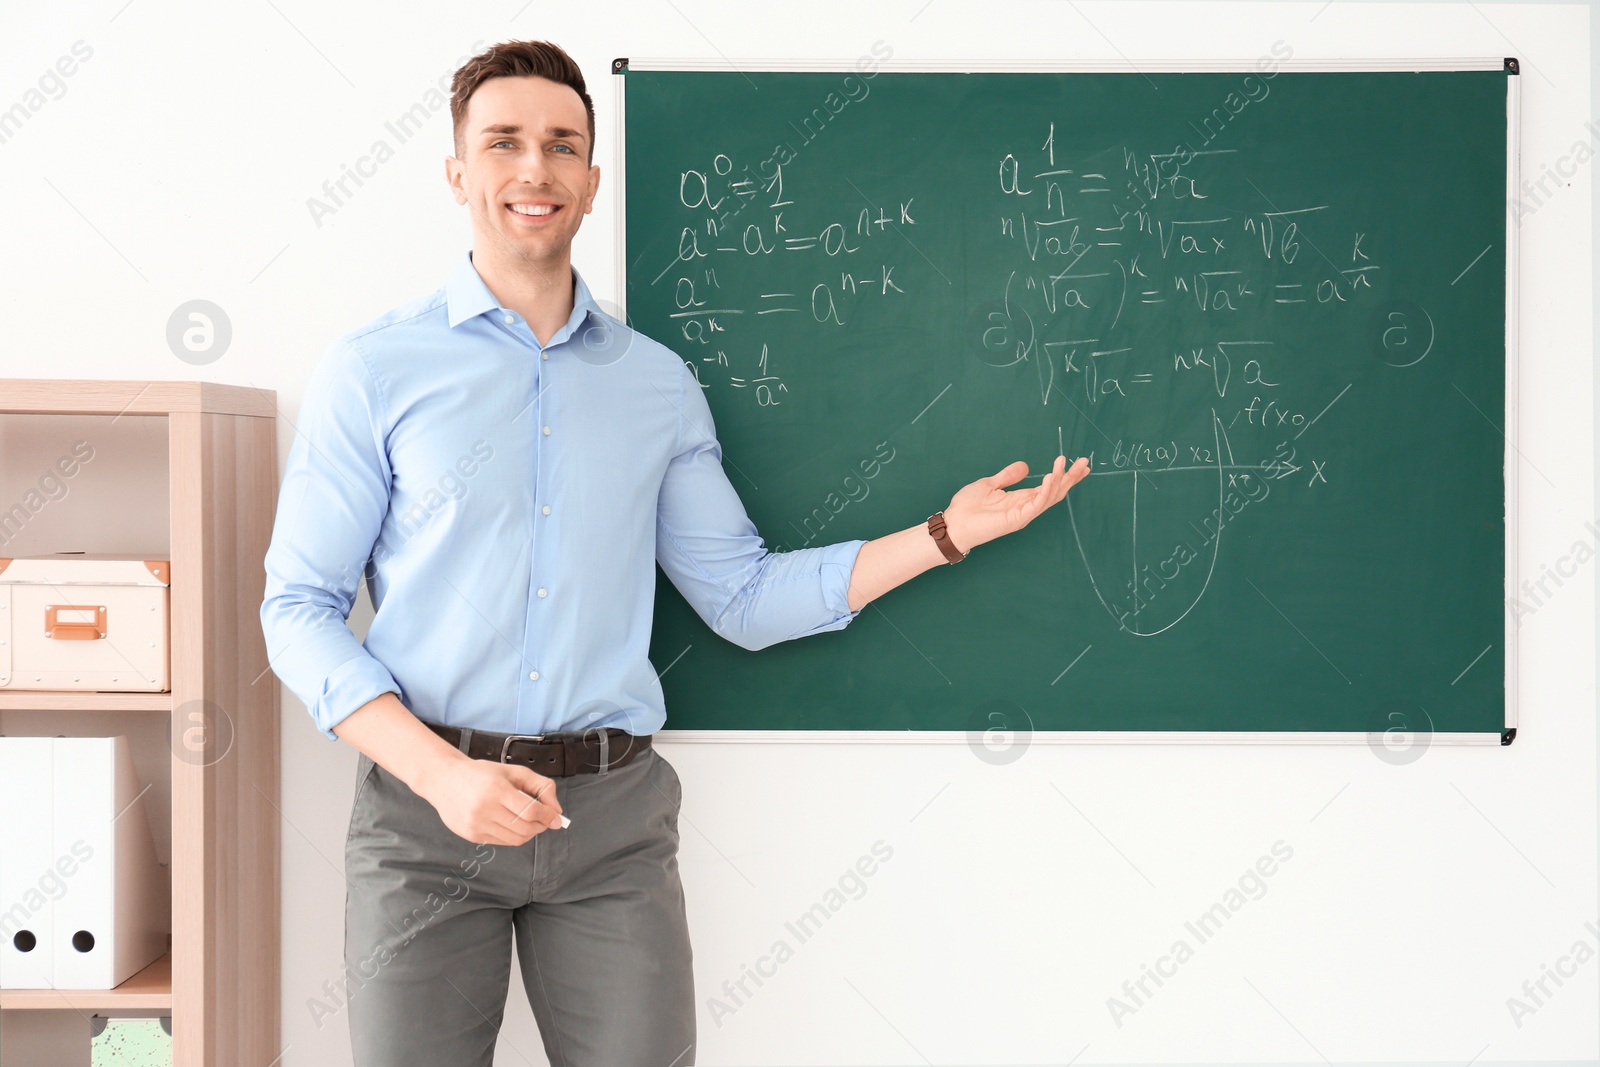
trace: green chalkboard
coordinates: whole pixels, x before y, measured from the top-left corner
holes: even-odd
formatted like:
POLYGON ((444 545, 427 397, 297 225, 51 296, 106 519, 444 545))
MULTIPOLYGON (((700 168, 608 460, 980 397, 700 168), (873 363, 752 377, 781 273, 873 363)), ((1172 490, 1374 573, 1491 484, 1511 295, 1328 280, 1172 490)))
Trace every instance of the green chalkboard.
POLYGON ((1516 77, 1504 69, 1408 72, 998 73, 630 71, 625 72, 625 242, 628 319, 684 357, 706 391, 730 478, 774 552, 882 535, 922 521, 966 482, 1024 458, 1034 485, 1058 453, 1092 456, 1092 474, 1035 524, 882 596, 845 628, 749 653, 713 635, 665 579, 659 582, 651 659, 663 673, 670 730, 1170 731, 1363 732, 1393 728, 1500 735, 1507 725, 1506 476, 1508 94, 1516 77))

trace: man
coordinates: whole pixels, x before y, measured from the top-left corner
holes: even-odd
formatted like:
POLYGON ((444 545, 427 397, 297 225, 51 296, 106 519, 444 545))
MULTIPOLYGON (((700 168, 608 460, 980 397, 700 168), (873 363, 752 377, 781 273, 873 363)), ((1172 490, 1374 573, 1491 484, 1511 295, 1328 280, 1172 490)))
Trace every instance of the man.
POLYGON ((695 1061, 691 954, 676 858, 681 790, 675 771, 648 742, 666 718, 661 689, 648 655, 656 562, 715 631, 749 649, 845 626, 873 597, 1034 519, 1088 472, 1060 456, 1037 488, 1004 491, 1028 472, 1022 461, 960 489, 940 515, 882 538, 769 554, 723 471, 710 411, 695 379, 678 356, 600 311, 570 261, 571 242, 598 191, 593 106, 576 63, 551 43, 509 41, 477 55, 455 73, 452 95, 455 155, 444 160, 449 189, 471 214, 472 248, 440 291, 403 305, 335 342, 313 373, 289 457, 269 554, 262 620, 275 671, 305 703, 322 732, 361 751, 346 853, 346 987, 354 1058, 359 1065, 489 1065, 501 1022, 514 937, 526 991, 550 1060, 556 1067, 681 1067, 695 1061), (363 570, 377 611, 363 647, 345 625, 363 570))

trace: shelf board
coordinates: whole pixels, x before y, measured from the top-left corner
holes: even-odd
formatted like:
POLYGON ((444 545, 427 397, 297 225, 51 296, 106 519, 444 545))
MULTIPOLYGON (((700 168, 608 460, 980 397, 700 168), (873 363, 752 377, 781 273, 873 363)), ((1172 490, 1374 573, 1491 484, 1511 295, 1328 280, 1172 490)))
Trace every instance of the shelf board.
POLYGON ((52 989, 14 989, 0 990, 0 1010, 43 1010, 164 1009, 170 1012, 172 1006, 171 957, 169 952, 112 990, 52 989))
POLYGON ((172 692, 105 692, 22 690, 0 689, 0 710, 89 711, 151 711, 170 712, 172 708, 172 692))
POLYGON ((198 412, 274 418, 278 414, 273 390, 200 381, 0 379, 0 414, 127 414, 164 415, 179 412, 198 412))

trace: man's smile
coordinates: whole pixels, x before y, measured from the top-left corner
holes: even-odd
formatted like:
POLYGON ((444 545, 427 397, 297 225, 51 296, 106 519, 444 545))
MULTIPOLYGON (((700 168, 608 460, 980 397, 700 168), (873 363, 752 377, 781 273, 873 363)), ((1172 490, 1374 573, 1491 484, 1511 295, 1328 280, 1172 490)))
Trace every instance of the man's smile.
POLYGON ((553 217, 561 210, 561 206, 546 202, 517 202, 506 205, 509 210, 523 218, 540 224, 553 217))

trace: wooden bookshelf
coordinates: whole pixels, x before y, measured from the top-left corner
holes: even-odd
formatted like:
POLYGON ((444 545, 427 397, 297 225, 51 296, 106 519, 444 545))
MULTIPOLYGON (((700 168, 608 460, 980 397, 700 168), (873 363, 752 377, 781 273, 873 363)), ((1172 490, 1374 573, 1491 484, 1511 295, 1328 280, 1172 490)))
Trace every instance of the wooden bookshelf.
POLYGON ((170 731, 183 730, 179 712, 203 706, 223 709, 231 732, 231 743, 216 758, 194 759, 170 744, 171 934, 169 953, 113 990, 0 990, 0 1010, 148 1009, 172 1016, 174 1067, 264 1067, 280 1058, 280 818, 279 685, 268 664, 259 618, 278 483, 275 392, 199 381, 0 379, 0 415, 136 415, 165 417, 171 572, 171 692, 112 693, 0 690, 0 711, 70 715, 82 711, 136 714, 146 724, 151 713, 168 713, 170 731))

